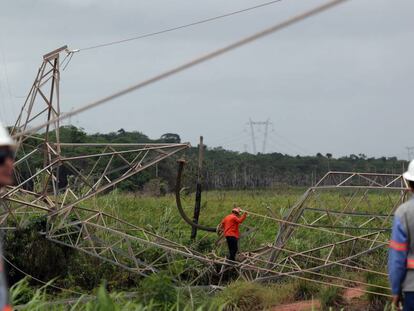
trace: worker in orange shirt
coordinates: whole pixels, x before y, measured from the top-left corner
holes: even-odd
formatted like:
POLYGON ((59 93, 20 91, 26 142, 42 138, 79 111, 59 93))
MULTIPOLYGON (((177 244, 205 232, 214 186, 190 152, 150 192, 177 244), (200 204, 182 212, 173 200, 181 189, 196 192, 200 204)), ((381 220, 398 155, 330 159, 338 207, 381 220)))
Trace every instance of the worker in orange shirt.
POLYGON ((232 213, 224 218, 221 223, 221 228, 227 241, 228 246, 229 250, 229 255, 228 260, 235 261, 236 256, 238 249, 238 240, 240 236, 239 225, 245 220, 247 216, 247 211, 240 217, 241 212, 241 208, 236 207, 232 209, 232 213))

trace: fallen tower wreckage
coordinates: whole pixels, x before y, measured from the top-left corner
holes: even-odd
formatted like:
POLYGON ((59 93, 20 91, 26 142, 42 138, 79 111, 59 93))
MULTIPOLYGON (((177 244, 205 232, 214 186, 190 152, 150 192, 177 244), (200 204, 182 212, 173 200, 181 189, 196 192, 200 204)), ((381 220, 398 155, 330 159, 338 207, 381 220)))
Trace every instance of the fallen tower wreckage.
MULTIPOLYGON (((99 207, 93 209, 80 206, 86 201, 101 193, 110 191, 121 182, 188 148, 190 144, 141 144, 61 143, 59 117, 60 113, 59 92, 60 68, 71 56, 71 52, 65 46, 45 55, 29 94, 13 129, 13 135, 26 131, 38 120, 55 121, 48 125, 42 138, 28 134, 17 138, 19 156, 15 164, 17 185, 9 188, 3 194, 3 211, 0 216, 0 224, 5 230, 23 226, 32 215, 43 214, 47 217, 47 227, 44 233, 47 239, 84 252, 143 276, 159 271, 178 257, 199 262, 200 269, 188 284, 206 283, 222 286, 228 281, 227 272, 231 271, 231 280, 239 278, 251 281, 271 282, 282 277, 290 277, 343 287, 360 285, 361 290, 381 295, 388 295, 388 287, 364 282, 359 277, 360 272, 386 277, 385 262, 392 216, 397 206, 407 199, 407 185, 401 175, 365 173, 329 172, 314 186, 308 189, 300 200, 280 219, 272 213, 266 215, 249 212, 253 217, 261 217, 273 222, 278 231, 275 241, 268 243, 259 249, 241 253, 239 263, 231 263, 214 253, 204 254, 114 216, 99 207), (145 253, 151 253, 154 248, 160 250, 161 255, 149 260, 145 253), (73 155, 75 149, 82 150, 82 155, 73 155), (60 58, 65 52, 66 56, 62 62, 60 58), (85 170, 85 163, 89 163, 89 169, 85 170)), ((184 163, 179 161, 176 196, 178 209, 183 219, 193 227, 212 232, 215 228, 193 223, 185 213, 180 200, 181 178, 184 163)))

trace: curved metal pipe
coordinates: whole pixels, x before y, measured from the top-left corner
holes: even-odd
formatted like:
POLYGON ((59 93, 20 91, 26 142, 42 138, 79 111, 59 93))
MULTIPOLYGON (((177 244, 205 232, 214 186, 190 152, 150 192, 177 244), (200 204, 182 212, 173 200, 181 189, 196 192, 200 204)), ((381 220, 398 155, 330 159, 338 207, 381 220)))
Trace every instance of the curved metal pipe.
POLYGON ((209 232, 217 232, 216 227, 210 227, 202 225, 195 223, 187 216, 182 207, 181 198, 181 185, 182 173, 184 168, 185 162, 184 160, 178 160, 178 167, 175 190, 176 204, 179 213, 185 222, 186 222, 191 226, 200 230, 206 231, 209 232))

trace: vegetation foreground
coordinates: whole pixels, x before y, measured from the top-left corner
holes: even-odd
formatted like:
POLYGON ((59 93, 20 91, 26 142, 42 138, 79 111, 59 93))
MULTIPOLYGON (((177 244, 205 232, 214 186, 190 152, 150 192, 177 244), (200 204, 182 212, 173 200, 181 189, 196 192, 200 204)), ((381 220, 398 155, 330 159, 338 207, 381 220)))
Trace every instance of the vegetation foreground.
MULTIPOLYGON (((234 282, 223 289, 212 288, 208 286, 188 287, 174 285, 173 280, 180 272, 180 266, 166 268, 166 270, 146 278, 141 277, 79 252, 47 241, 39 232, 44 224, 42 217, 34 217, 25 228, 7 234, 5 238, 5 255, 15 266, 8 266, 10 284, 14 284, 11 290, 12 302, 20 310, 271 310, 279 305, 299 301, 315 300, 312 310, 391 310, 385 298, 372 295, 362 295, 352 300, 344 299, 344 291, 337 287, 325 286, 295 279, 288 279, 269 285, 264 285, 246 282, 234 282), (20 270, 49 284, 45 285, 23 274, 20 270)), ((217 235, 199 231, 197 241, 190 241, 190 228, 180 217, 176 209, 173 195, 168 195, 155 197, 142 194, 126 194, 115 191, 86 202, 89 207, 98 208, 185 245, 189 245, 201 252, 215 252, 224 257, 226 250, 224 245, 216 245, 217 235)), ((303 192, 302 188, 285 188, 272 191, 231 191, 223 192, 215 191, 203 193, 203 202, 200 222, 215 227, 234 205, 241 205, 244 209, 261 214, 271 214, 281 218, 289 207, 293 205, 303 192)), ((270 219, 257 218, 252 215, 246 220, 244 231, 247 227, 260 228, 254 234, 241 240, 241 250, 250 250, 273 240, 278 230, 278 224, 270 219)), ((193 193, 183 197, 188 215, 192 215, 193 193)), ((311 238, 319 239, 324 237, 315 235, 311 238)), ((383 280, 371 280, 371 282, 387 282, 383 280)), ((367 281, 371 276, 365 275, 367 281)))

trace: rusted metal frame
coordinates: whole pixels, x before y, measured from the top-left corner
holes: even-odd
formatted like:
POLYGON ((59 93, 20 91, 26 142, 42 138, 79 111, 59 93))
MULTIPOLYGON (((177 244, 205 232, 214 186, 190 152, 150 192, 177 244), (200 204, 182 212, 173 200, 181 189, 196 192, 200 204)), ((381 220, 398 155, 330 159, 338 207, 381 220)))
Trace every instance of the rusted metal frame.
POLYGON ((380 183, 375 180, 376 178, 377 180, 377 176, 375 176, 375 179, 370 178, 363 176, 365 175, 359 174, 358 175, 359 177, 366 180, 366 181, 370 182, 371 187, 372 185, 376 185, 380 187, 386 188, 386 185, 380 183))
POLYGON ((115 265, 119 267, 128 271, 136 273, 144 277, 145 277, 149 276, 147 274, 141 273, 141 271, 134 269, 136 268, 131 268, 128 266, 121 264, 102 256, 99 256, 92 252, 82 248, 75 247, 59 240, 48 238, 51 241, 64 246, 70 247, 83 252, 91 256, 96 257, 104 261, 115 265))
MULTIPOLYGON (((346 212, 330 210, 331 215, 332 214, 335 214, 344 215, 352 217, 369 217, 384 218, 388 217, 388 214, 373 214, 369 213, 351 212, 346 212)), ((304 210, 313 212, 318 213, 325 213, 325 209, 324 209, 305 207, 304 210)))
POLYGON ((22 163, 24 161, 25 161, 33 155, 35 153, 40 151, 36 148, 37 149, 34 149, 30 152, 27 154, 26 154, 21 158, 16 161, 15 160, 14 167, 16 167, 22 163))
MULTIPOLYGON (((127 167, 130 168, 132 164, 136 162, 141 156, 143 152, 144 151, 140 151, 134 158, 131 162, 131 164, 126 167, 125 166, 119 168, 122 169, 127 168, 127 167)), ((113 173, 118 171, 120 170, 112 170, 111 173, 113 173)))
MULTIPOLYGON (((57 145, 56 149, 59 155, 61 154, 60 141, 60 122, 59 118, 60 114, 60 87, 59 89, 60 81, 60 69, 59 58, 58 56, 56 66, 54 69, 54 75, 56 75, 55 79, 54 80, 55 84, 54 89, 55 87, 56 100, 55 98, 56 106, 56 110, 52 105, 52 107, 53 112, 54 110, 56 122, 55 120, 56 143, 57 145)), ((59 181, 59 169, 57 169, 57 178, 59 181)))
POLYGON ((25 101, 22 106, 21 108, 18 116, 12 130, 12 135, 16 133, 17 128, 20 127, 20 122, 21 122, 24 111, 25 108, 28 102, 31 95, 34 91, 36 82, 40 74, 41 67, 39 67, 37 75, 34 82, 32 84, 28 94, 25 99, 25 101))
POLYGON ((60 161, 58 160, 56 160, 54 161, 43 168, 27 179, 15 187, 11 190, 0 196, 0 198, 4 198, 7 196, 9 196, 16 192, 27 183, 47 170, 58 162, 60 161))
POLYGON ((116 151, 112 146, 109 146, 109 149, 113 151, 120 159, 128 165, 130 166, 132 165, 126 158, 121 155, 123 154, 117 153, 117 149, 116 151))
MULTIPOLYGON (((164 242, 174 247, 180 247, 184 248, 188 251, 189 250, 180 244, 173 242, 154 233, 148 231, 142 228, 115 217, 107 213, 90 209, 75 207, 74 210, 75 211, 79 210, 82 211, 92 212, 94 217, 98 212, 101 216, 104 216, 113 220, 126 226, 132 227, 135 230, 141 231, 143 233, 147 240, 150 240, 151 238, 156 239, 158 243, 164 242)), ((82 220, 79 220, 79 221, 68 224, 65 226, 72 226, 77 224, 81 224, 82 220)), ((123 232, 128 231, 132 229, 125 228, 121 228, 125 231, 123 232)), ((82 218, 78 213, 77 216, 80 219, 82 218)))
POLYGON ((98 187, 99 187, 102 181, 102 180, 106 174, 110 166, 111 165, 114 158, 114 156, 113 154, 107 163, 107 164, 103 172, 99 178, 86 193, 85 195, 87 195, 91 193, 93 191, 98 187))
POLYGON ((374 220, 378 218, 375 217, 373 217, 369 219, 363 223, 358 226, 361 228, 362 228, 374 220))
POLYGON ((58 211, 54 212, 51 216, 54 216, 55 214, 64 212, 68 209, 93 196, 107 189, 112 187, 122 181, 126 179, 155 164, 161 161, 167 157, 172 155, 180 151, 181 151, 181 149, 177 149, 172 151, 169 155, 164 155, 152 160, 152 162, 148 163, 145 165, 135 169, 136 170, 131 171, 127 174, 124 175, 101 187, 95 191, 95 192, 88 195, 83 196, 76 201, 58 211))
MULTIPOLYGON (((43 183, 42 187, 42 191, 41 196, 45 197, 47 193, 47 187, 49 183, 53 176, 53 174, 51 170, 46 170, 47 174, 47 178, 43 183)), ((53 184, 53 179, 52 182, 53 184)))
POLYGON ((159 270, 154 268, 159 266, 156 264, 161 260, 165 258, 167 258, 168 264, 169 265, 171 264, 170 257, 169 258, 169 253, 166 252, 148 264, 148 267, 152 267, 154 269, 151 269, 156 271, 159 270))
POLYGON ((396 187, 385 187, 365 186, 357 185, 359 186, 320 186, 314 189, 321 190, 326 190, 345 189, 357 189, 359 188, 373 190, 388 190, 392 191, 399 190, 397 191, 406 190, 406 188, 396 187))
MULTIPOLYGON (((91 169, 86 177, 88 179, 90 178, 98 165, 98 164, 101 160, 102 159, 105 157, 101 156, 95 161, 95 162, 91 169)), ((103 149, 102 153, 105 153, 108 148, 107 146, 103 149)))
POLYGON ((88 186, 89 188, 94 189, 94 187, 93 185, 89 183, 88 179, 75 167, 68 161, 65 159, 60 159, 60 161, 63 165, 68 167, 71 171, 75 173, 77 177, 78 177, 82 180, 84 184, 88 186))
POLYGON ((343 180, 337 184, 336 183, 336 187, 340 187, 342 186, 349 181, 353 179, 354 179, 355 176, 358 176, 354 173, 352 174, 348 177, 343 180))
MULTIPOLYGON (((387 276, 389 274, 371 270, 364 268, 362 268, 357 266, 353 266, 348 264, 336 262, 330 260, 330 256, 336 246, 337 245, 332 245, 329 253, 326 259, 325 259, 307 254, 302 253, 298 256, 318 261, 323 262, 326 264, 331 263, 335 263, 335 264, 346 268, 353 269, 366 272, 372 272, 383 276, 387 276)), ((290 253, 293 255, 297 254, 297 252, 284 248, 283 247, 282 251, 290 253)), ((279 262, 279 265, 285 265, 289 257, 285 257, 285 259, 279 262)), ((372 242, 370 249, 374 247, 375 242, 372 242)), ((271 248, 275 248, 275 246, 270 246, 271 248)), ((378 232, 377 236, 378 238, 379 234, 378 232)), ((256 257, 251 257, 254 258, 256 257)))
MULTIPOLYGON (((309 225, 312 226, 319 221, 327 216, 327 213, 326 212, 323 214, 315 220, 310 223, 309 225)), ((308 224, 307 221, 306 224, 308 224)))
POLYGON ((380 173, 366 172, 362 173, 358 172, 351 172, 337 171, 333 171, 328 174, 335 175, 354 175, 358 174, 359 175, 370 176, 389 177, 398 177, 402 175, 400 174, 380 173))
MULTIPOLYGON (((38 75, 33 85, 33 88, 29 94, 27 99, 28 101, 28 106, 26 119, 23 125, 23 129, 20 128, 20 123, 19 126, 19 131, 23 130, 24 132, 27 128, 28 122, 27 122, 30 116, 31 112, 33 108, 34 102, 36 98, 36 95, 39 89, 39 85, 41 81, 39 78, 44 72, 46 64, 42 63, 41 67, 39 69, 38 75)), ((22 106, 21 116, 23 116, 24 110, 26 106, 26 101, 23 107, 22 106)), ((20 144, 21 143, 21 139, 19 139, 18 143, 20 144)), ((19 116, 18 120, 21 119, 19 116)))
POLYGON ((46 61, 57 57, 61 52, 67 50, 67 45, 65 45, 43 55, 43 59, 46 61))
MULTIPOLYGON (((303 206, 306 201, 314 194, 314 189, 310 187, 304 194, 298 202, 291 209, 285 219, 287 219, 291 222, 296 222, 301 216, 303 212, 303 206)), ((279 231, 273 244, 275 246, 283 248, 291 235, 296 228, 292 226, 282 222, 279 226, 279 231)), ((280 251, 276 250, 272 250, 270 256, 269 261, 275 263, 278 257, 279 257, 280 251)))
MULTIPOLYGON (((194 258, 206 262, 212 261, 200 253, 196 253, 193 251, 189 251, 187 252, 177 248, 172 247, 169 245, 175 245, 175 242, 170 241, 168 246, 164 244, 155 242, 150 240, 143 239, 136 236, 132 236, 120 231, 113 229, 109 227, 105 227, 94 223, 86 223, 91 227, 103 230, 123 237, 128 238, 139 243, 143 243, 149 245, 161 248, 167 251, 171 251, 189 258, 194 258)), ((167 240, 165 238, 159 237, 163 240, 167 240)), ((76 224, 80 222, 75 222, 72 224, 76 224)))
POLYGON ((390 217, 394 214, 396 209, 397 209, 400 204, 402 204, 407 197, 408 192, 409 192, 407 188, 403 193, 402 191, 398 199, 393 206, 388 215, 388 216, 384 219, 383 224, 384 227, 385 223, 389 221, 390 217))
MULTIPOLYGON (((120 154, 128 154, 138 152, 146 151, 146 152, 154 150, 158 150, 160 148, 147 148, 149 149, 139 148, 141 149, 136 149, 119 151, 109 152, 99 153, 95 154, 78 156, 68 157, 62 157, 62 159, 70 161, 73 160, 86 159, 95 157, 99 157, 110 156, 120 154)), ((168 149, 174 149, 175 147, 174 148, 166 147, 168 149)), ((187 145, 182 145, 185 146, 187 145)))
MULTIPOLYGON (((308 253, 309 253, 334 246, 343 244, 351 242, 363 238, 364 240, 368 237, 376 235, 379 233, 383 233, 383 231, 379 231, 377 232, 370 233, 350 238, 340 241, 333 243, 328 244, 314 248, 306 250, 307 251, 298 252, 294 252, 296 253, 291 256, 286 256, 289 257, 294 257, 304 255, 308 253)), ((278 247, 273 245, 269 247, 276 248, 278 247)), ((384 243, 383 246, 385 246, 384 243)), ((372 241, 374 240, 369 240, 372 241)))
MULTIPOLYGON (((84 229, 83 231, 85 232, 86 236, 86 237, 82 239, 88 242, 89 242, 90 246, 97 257, 98 256, 99 256, 96 250, 96 246, 93 241, 92 239, 92 235, 89 232, 87 225, 87 223, 82 222, 82 225, 84 229)), ((83 247, 85 247, 84 245, 83 247)))
POLYGON ((191 145, 188 143, 61 143, 61 147, 96 147, 103 147, 107 146, 118 147, 143 147, 140 149, 144 150, 151 149, 159 149, 160 147, 167 148, 185 147, 187 148, 191 145))
MULTIPOLYGON (((317 188, 322 187, 327 187, 327 185, 323 186, 322 184, 331 177, 336 176, 347 176, 347 177, 338 183, 333 183, 336 185, 334 186, 339 186, 343 187, 343 184, 357 176, 362 178, 363 179, 368 181, 372 181, 372 177, 385 177, 393 178, 392 182, 390 182, 384 185, 382 184, 377 184, 381 186, 380 188, 389 188, 389 187, 393 182, 398 181, 399 178, 402 178, 402 176, 397 174, 393 174, 371 173, 362 173, 340 172, 329 172, 313 187, 317 188)), ((390 188, 394 188, 396 187, 392 187, 390 188)))
POLYGON ((27 121, 30 122, 31 122, 41 115, 48 110, 48 107, 45 108, 45 109, 41 111, 30 119, 30 120, 27 121))
POLYGON ((385 186, 385 187, 389 187, 390 185, 397 182, 402 179, 404 178, 401 176, 399 176, 397 177, 385 186))
MULTIPOLYGON (((148 242, 152 246, 156 245, 157 246, 165 249, 170 252, 172 251, 175 252, 177 251, 182 253, 183 252, 175 248, 167 247, 166 249, 166 245, 158 244, 149 240, 143 240, 139 238, 127 235, 115 230, 113 230, 116 234, 121 236, 120 240, 117 242, 128 239, 137 240, 137 239, 141 242, 148 242)), ((110 231, 110 228, 106 228, 94 223, 88 223, 84 222, 82 227, 86 229, 86 226, 97 227, 95 228, 101 229, 105 231, 110 231)), ((114 257, 114 261, 120 265, 126 266, 119 261, 113 251, 114 244, 109 247, 114 257)), ((96 251, 97 245, 91 242, 91 248, 95 248, 94 250, 97 257, 102 258, 102 252, 98 253, 96 251)), ((145 269, 147 270, 149 269, 155 271, 150 265, 143 263, 145 262, 140 262, 141 265, 145 265, 145 269)), ((67 245, 76 248, 81 248, 85 249, 86 248, 79 245, 76 246, 72 245, 67 245)), ((133 260, 132 256, 129 260, 133 262, 137 260, 135 256, 133 260)), ((48 238, 55 241, 55 236, 49 236, 48 238)), ((94 239, 89 233, 87 239, 94 239)), ((188 253, 187 255, 195 256, 192 253, 188 253)), ((122 257, 128 258, 125 253, 122 257)), ((129 267, 130 270, 134 271, 136 270, 129 267)), ((154 261, 157 262, 158 260, 154 261)), ((100 241, 103 242, 105 241, 100 241)))
MULTIPOLYGON (((279 273, 275 271, 275 272, 279 274, 275 276, 269 276, 265 274, 265 276, 263 277, 259 277, 259 278, 255 280, 259 282, 273 280, 282 277, 295 275, 303 273, 314 273, 319 270, 325 269, 343 262, 350 261, 354 259, 370 253, 380 248, 384 247, 383 245, 379 245, 375 247, 361 252, 356 254, 349 257, 343 258, 337 261, 333 262, 327 264, 305 269, 287 272, 279 273)), ((337 278, 337 277, 325 274, 324 276, 330 278, 337 278)), ((357 281, 349 279, 347 280, 351 283, 358 283, 358 281, 357 281)), ((266 271, 267 273, 271 273, 270 271, 266 271)), ((262 269, 259 266, 258 269, 262 269)))
POLYGON ((150 151, 149 150, 145 150, 145 151, 141 158, 138 162, 133 164, 127 171, 122 174, 122 178, 123 177, 130 173, 134 171, 136 171, 142 167, 142 164, 145 159, 148 155, 150 151))
POLYGON ((52 76, 53 68, 49 69, 41 78, 41 82, 38 87, 38 89, 44 88, 43 87, 44 85, 52 79, 53 75, 52 76))
POLYGON ((211 273, 212 268, 208 266, 206 266, 206 268, 201 271, 196 277, 197 278, 192 279, 190 283, 187 285, 192 286, 197 282, 197 281, 203 277, 208 273, 211 273))
MULTIPOLYGON (((369 202, 368 200, 367 202, 368 194, 371 189, 366 189, 363 194, 362 196, 357 203, 351 210, 353 213, 356 209, 358 205, 359 206, 364 202, 362 201, 366 201, 368 204, 369 202)), ((369 206, 367 207, 371 208, 373 207, 369 206)))
POLYGON ((378 232, 377 236, 375 238, 372 242, 370 246, 370 248, 373 248, 374 245, 377 241, 380 235, 380 232, 378 232))
POLYGON ((326 173, 317 183, 316 183, 314 187, 319 187, 319 185, 323 183, 330 175, 331 177, 331 172, 326 173))
MULTIPOLYGON (((315 203, 318 203, 323 206, 323 204, 322 200, 320 196, 320 192, 319 190, 315 190, 314 193, 315 203)), ((333 226, 334 222, 335 219, 331 217, 328 207, 326 207, 325 210, 326 215, 328 218, 328 219, 333 226)), ((302 207, 302 216, 305 212, 305 208, 302 207)))
MULTIPOLYGON (((348 210, 349 207, 353 201, 359 193, 361 189, 361 188, 353 192, 353 194, 346 204, 342 211, 343 214, 346 210, 348 210)), ((335 224, 336 224, 339 218, 337 217, 334 223, 335 224)), ((354 209, 351 210, 354 211, 354 209)))

